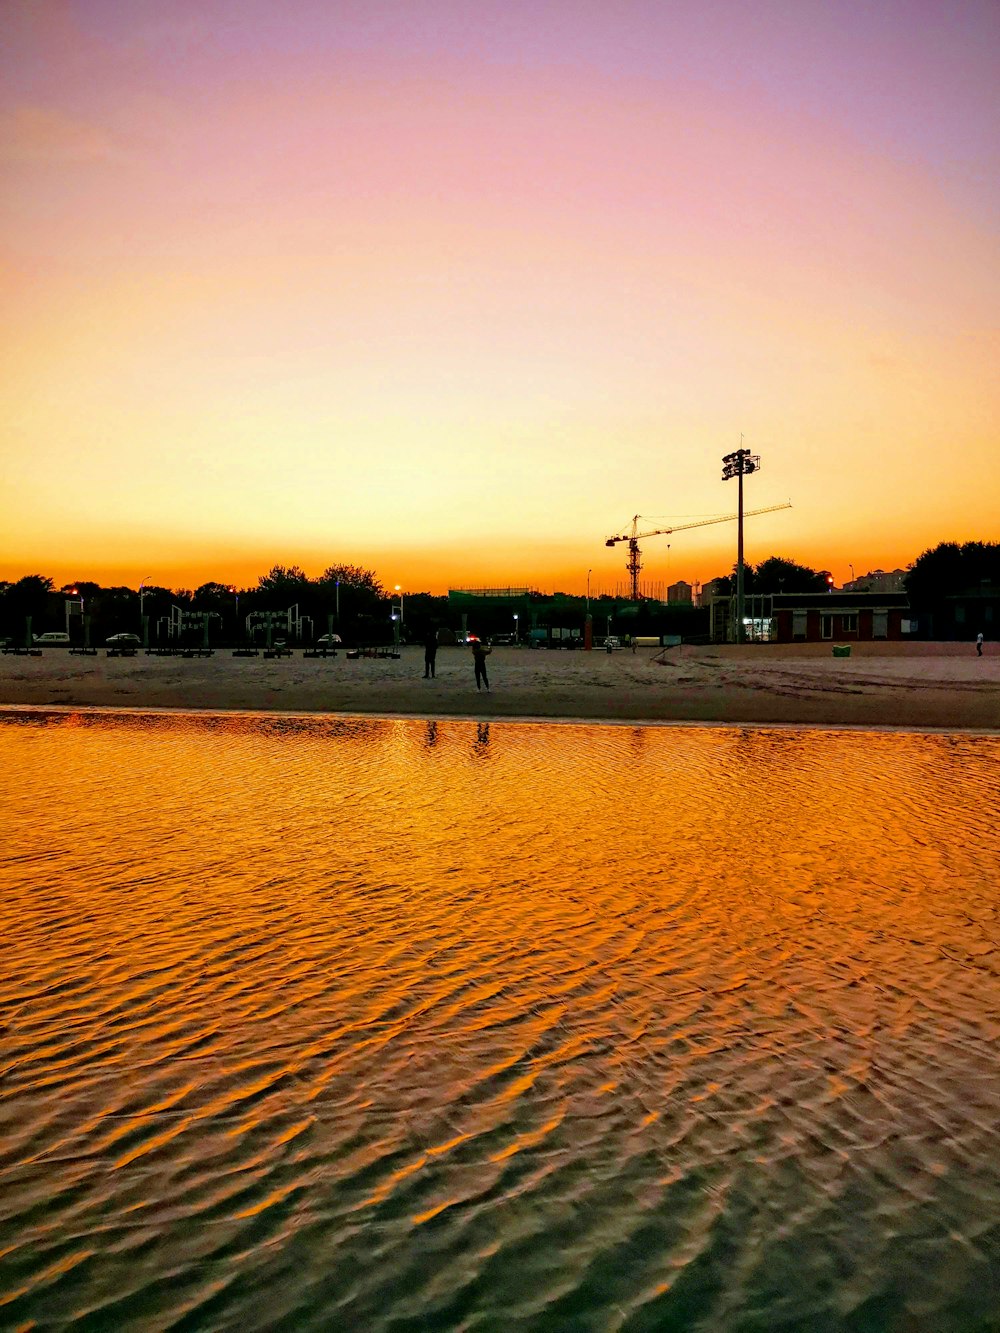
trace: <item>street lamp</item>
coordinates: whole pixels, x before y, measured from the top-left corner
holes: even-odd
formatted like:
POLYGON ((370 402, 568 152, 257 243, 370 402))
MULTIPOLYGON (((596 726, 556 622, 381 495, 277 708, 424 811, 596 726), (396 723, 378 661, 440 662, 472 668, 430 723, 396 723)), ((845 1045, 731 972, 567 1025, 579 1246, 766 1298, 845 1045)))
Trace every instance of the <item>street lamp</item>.
POLYGON ((237 633, 237 639, 241 638, 239 626, 239 592, 236 585, 229 585, 229 591, 234 595, 235 603, 235 621, 237 633))
POLYGON ((151 576, 152 575, 146 575, 143 579, 139 586, 138 592, 140 605, 140 624, 142 621, 144 609, 145 585, 151 576))
MULTIPOLYGON (((83 622, 84 610, 84 598, 79 594, 78 589, 74 586, 68 590, 70 597, 74 598, 79 600, 81 623, 83 622)), ((70 631, 71 611, 72 602, 66 601, 65 606, 66 632, 68 636, 70 631)))
POLYGON ((742 643, 745 637, 744 558, 743 513, 743 477, 759 470, 761 458, 743 447, 723 457, 722 461, 723 467, 722 477, 723 481, 738 477, 738 541, 737 564, 737 643, 742 643))
POLYGON ((519 644, 519 637, 518 633, 519 625, 519 613, 513 613, 514 629, 514 637, 515 645, 519 644))
POLYGON ((592 570, 588 568, 587 575, 586 611, 588 616, 590 612, 589 603, 590 605, 590 583, 592 570))
POLYGON ((399 615, 400 627, 402 627, 404 623, 403 602, 403 593, 400 584, 395 585, 395 590, 399 597, 399 615))

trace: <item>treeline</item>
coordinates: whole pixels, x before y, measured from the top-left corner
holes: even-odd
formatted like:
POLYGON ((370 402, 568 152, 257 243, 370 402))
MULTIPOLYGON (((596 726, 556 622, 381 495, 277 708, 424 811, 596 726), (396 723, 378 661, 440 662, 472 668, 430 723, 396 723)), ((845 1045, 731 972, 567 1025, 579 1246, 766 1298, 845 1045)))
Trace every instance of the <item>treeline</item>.
MULTIPOLYGON (((275 565, 252 586, 239 587, 212 581, 193 589, 172 589, 152 584, 136 589, 120 586, 106 587, 85 578, 56 587, 52 579, 35 573, 13 582, 0 582, 0 635, 18 640, 23 637, 27 618, 31 617, 33 633, 64 629, 69 622, 74 639, 80 635, 85 616, 92 641, 99 644, 109 634, 130 631, 141 633, 144 621, 148 623, 150 642, 160 637, 158 631, 176 608, 209 616, 212 638, 235 640, 246 638, 260 612, 283 613, 297 607, 296 618, 309 623, 312 638, 331 629, 348 641, 389 642, 394 637, 393 610, 398 617, 399 593, 387 591, 373 571, 360 566, 344 564, 330 566, 317 578, 311 578, 298 566, 275 565), (66 602, 71 603, 73 612, 67 620, 66 602)), ((425 593, 403 593, 404 620, 408 638, 424 633, 429 623, 444 624, 448 599, 425 593)))
MULTIPOLYGON (((213 581, 192 589, 106 587, 84 579, 56 588, 52 579, 35 573, 13 582, 0 582, 0 636, 21 640, 29 616, 35 633, 65 628, 67 600, 82 604, 94 643, 117 631, 141 632, 144 619, 149 623, 151 641, 174 607, 211 616, 213 638, 236 639, 245 637, 248 618, 260 612, 282 612, 297 606, 299 616, 310 623, 313 638, 331 629, 347 641, 390 642, 399 626, 392 619, 403 608, 404 637, 412 642, 422 638, 429 627, 449 627, 448 597, 386 589, 372 570, 352 564, 333 564, 312 579, 299 566, 275 565, 251 586, 241 588, 213 581)), ((956 631, 955 602, 962 597, 982 602, 984 619, 991 620, 988 608, 1000 589, 1000 543, 974 541, 961 544, 946 541, 924 551, 911 565, 905 581, 911 609, 926 626, 926 633, 948 636, 956 631)), ((745 590, 748 594, 805 593, 825 590, 829 574, 777 555, 745 568, 745 590)), ((605 618, 628 616, 637 632, 687 631, 687 626, 663 621, 680 613, 650 602, 632 608, 618 598, 594 597, 589 605, 599 630, 605 618)), ((531 623, 583 628, 585 598, 555 594, 531 613, 531 623)), ((510 631, 514 625, 509 608, 482 603, 475 611, 478 623, 468 628, 487 634, 510 631)), ((728 575, 714 582, 735 591, 735 576, 728 575)), ((69 617, 75 634, 81 630, 81 617, 69 617)), ((530 625, 520 622, 522 635, 530 625)))

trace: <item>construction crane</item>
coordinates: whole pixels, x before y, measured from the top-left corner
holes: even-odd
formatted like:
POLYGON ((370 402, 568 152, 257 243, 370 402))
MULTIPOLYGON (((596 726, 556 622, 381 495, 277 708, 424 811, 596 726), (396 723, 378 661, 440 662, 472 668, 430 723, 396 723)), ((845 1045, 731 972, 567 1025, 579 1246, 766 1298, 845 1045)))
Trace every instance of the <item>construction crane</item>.
MULTIPOLYGON (((639 542, 653 536, 670 534, 678 531, 736 520, 739 514, 729 514, 723 516, 705 519, 665 528, 639 532, 638 527, 641 516, 634 516, 630 531, 607 538, 605 543, 609 548, 620 542, 629 542, 629 553, 626 568, 630 575, 632 600, 639 601, 639 573, 642 567, 640 556, 639 542)), ((792 507, 790 501, 745 512, 744 517, 749 517, 792 507)))

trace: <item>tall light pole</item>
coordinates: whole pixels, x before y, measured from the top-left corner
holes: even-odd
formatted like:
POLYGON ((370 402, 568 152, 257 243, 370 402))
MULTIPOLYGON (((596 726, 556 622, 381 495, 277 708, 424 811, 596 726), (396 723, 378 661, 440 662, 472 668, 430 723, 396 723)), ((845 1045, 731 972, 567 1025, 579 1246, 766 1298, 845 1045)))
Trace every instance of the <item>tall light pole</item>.
POLYGON ((759 470, 761 458, 743 447, 723 457, 722 462, 723 466, 722 479, 728 480, 735 476, 738 480, 738 541, 737 564, 737 627, 736 642, 741 643, 745 640, 744 551, 743 522, 744 517, 743 498, 743 477, 759 470))
MULTIPOLYGON (((82 626, 84 611, 84 598, 79 594, 78 590, 75 586, 69 589, 70 596, 79 600, 81 623, 82 626)), ((68 636, 70 632, 71 612, 71 603, 66 600, 65 605, 66 632, 68 636)))
POLYGON ((590 583, 592 570, 588 568, 587 575, 586 609, 586 614, 589 615, 590 611, 590 583))
POLYGON ((404 623, 404 611, 403 592, 400 584, 395 585, 395 590, 399 597, 399 616, 400 626, 402 630, 404 623))

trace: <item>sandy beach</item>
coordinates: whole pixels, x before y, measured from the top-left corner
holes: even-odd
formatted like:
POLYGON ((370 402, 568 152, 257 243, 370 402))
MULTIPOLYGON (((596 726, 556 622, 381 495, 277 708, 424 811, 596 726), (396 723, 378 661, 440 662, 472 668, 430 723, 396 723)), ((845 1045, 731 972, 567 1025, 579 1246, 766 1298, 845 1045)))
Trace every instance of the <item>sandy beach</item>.
POLYGON ((439 650, 436 679, 424 680, 422 648, 404 648, 399 659, 304 659, 300 652, 283 659, 235 658, 224 648, 210 658, 147 657, 119 658, 74 656, 63 650, 46 650, 41 657, 0 656, 0 704, 225 710, 250 710, 518 718, 586 719, 625 722, 687 721, 946 728, 1000 729, 1000 651, 991 643, 981 659, 969 644, 855 644, 850 659, 833 658, 829 645, 757 645, 606 652, 561 651, 496 648, 489 660, 491 693, 476 693, 470 652, 460 647, 439 650))

